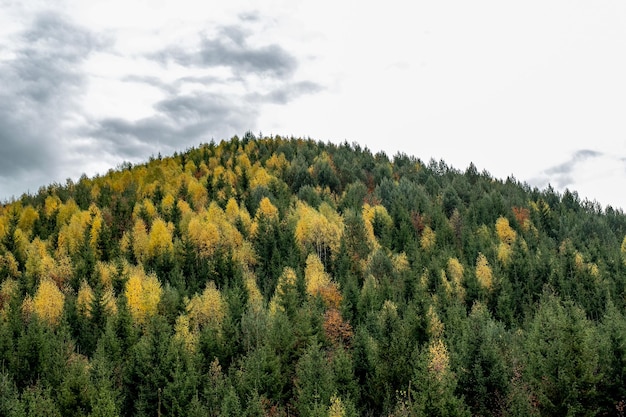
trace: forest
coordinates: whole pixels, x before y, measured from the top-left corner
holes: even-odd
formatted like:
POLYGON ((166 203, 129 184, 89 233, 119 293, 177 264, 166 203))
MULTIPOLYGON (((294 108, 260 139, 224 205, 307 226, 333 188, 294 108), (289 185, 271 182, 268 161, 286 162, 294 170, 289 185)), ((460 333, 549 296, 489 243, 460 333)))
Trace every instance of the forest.
POLYGON ((240 138, 208 143, 168 156, 155 155, 143 164, 124 163, 104 175, 42 186, 37 193, 0 204, 0 416, 273 416, 390 416, 625 416, 626 406, 626 217, 622 210, 580 199, 576 192, 533 188, 512 178, 498 179, 472 165, 463 170, 401 153, 391 156, 351 143, 335 144, 300 138, 266 137, 248 132, 240 138))

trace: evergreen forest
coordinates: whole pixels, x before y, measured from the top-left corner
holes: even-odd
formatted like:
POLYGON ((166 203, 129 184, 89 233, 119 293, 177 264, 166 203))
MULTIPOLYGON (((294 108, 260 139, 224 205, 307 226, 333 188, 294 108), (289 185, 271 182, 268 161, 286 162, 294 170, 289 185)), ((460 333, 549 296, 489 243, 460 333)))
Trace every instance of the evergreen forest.
POLYGON ((124 163, 105 174, 46 186, 0 205, 0 416, 220 416, 323 417, 382 416, 625 416, 626 410, 626 219, 624 211, 579 198, 577 192, 533 188, 510 177, 503 181, 471 165, 464 170, 400 153, 391 157, 352 143, 333 144, 306 139, 256 136, 249 132, 241 138, 203 144, 169 156, 156 155, 143 164, 124 163))

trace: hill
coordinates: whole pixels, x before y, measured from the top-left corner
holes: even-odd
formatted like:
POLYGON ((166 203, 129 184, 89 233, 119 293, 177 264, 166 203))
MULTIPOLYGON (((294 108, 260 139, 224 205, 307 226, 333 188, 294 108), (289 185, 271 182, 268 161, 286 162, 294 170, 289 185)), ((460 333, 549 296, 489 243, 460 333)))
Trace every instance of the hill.
POLYGON ((126 164, 101 176, 47 186, 0 209, 0 415, 147 416, 357 416, 440 416, 622 415, 626 402, 626 238, 626 215, 579 198, 576 193, 534 189, 511 178, 501 181, 471 165, 464 171, 402 154, 392 157, 352 144, 337 145, 301 139, 259 138, 250 135, 205 145, 138 165, 126 164))

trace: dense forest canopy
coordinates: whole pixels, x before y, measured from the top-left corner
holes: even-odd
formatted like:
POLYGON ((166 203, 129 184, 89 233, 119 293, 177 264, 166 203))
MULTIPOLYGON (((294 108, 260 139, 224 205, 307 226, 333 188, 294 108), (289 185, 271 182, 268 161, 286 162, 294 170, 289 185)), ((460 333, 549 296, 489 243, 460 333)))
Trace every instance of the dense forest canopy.
POLYGON ((471 165, 463 172, 436 161, 427 164, 412 156, 376 154, 356 144, 330 144, 311 140, 246 136, 203 145, 169 157, 155 157, 140 165, 125 164, 105 175, 50 185, 0 207, 0 416, 533 416, 623 415, 626 407, 626 217, 622 211, 581 200, 575 192, 533 189, 511 178, 499 180, 471 165))

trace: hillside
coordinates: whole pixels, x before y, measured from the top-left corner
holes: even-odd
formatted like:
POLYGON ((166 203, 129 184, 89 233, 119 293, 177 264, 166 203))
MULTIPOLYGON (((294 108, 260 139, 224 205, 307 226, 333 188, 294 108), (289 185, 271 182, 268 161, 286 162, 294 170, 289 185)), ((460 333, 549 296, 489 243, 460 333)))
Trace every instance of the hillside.
POLYGON ((257 138, 248 133, 241 139, 205 144, 170 157, 155 157, 141 165, 126 164, 101 176, 46 187, 0 207, 0 416, 44 416, 502 416, 623 415, 626 404, 626 217, 623 212, 578 199, 577 193, 532 189, 510 177, 505 182, 471 166, 464 171, 405 155, 374 154, 356 144, 337 145, 301 139, 257 138))

